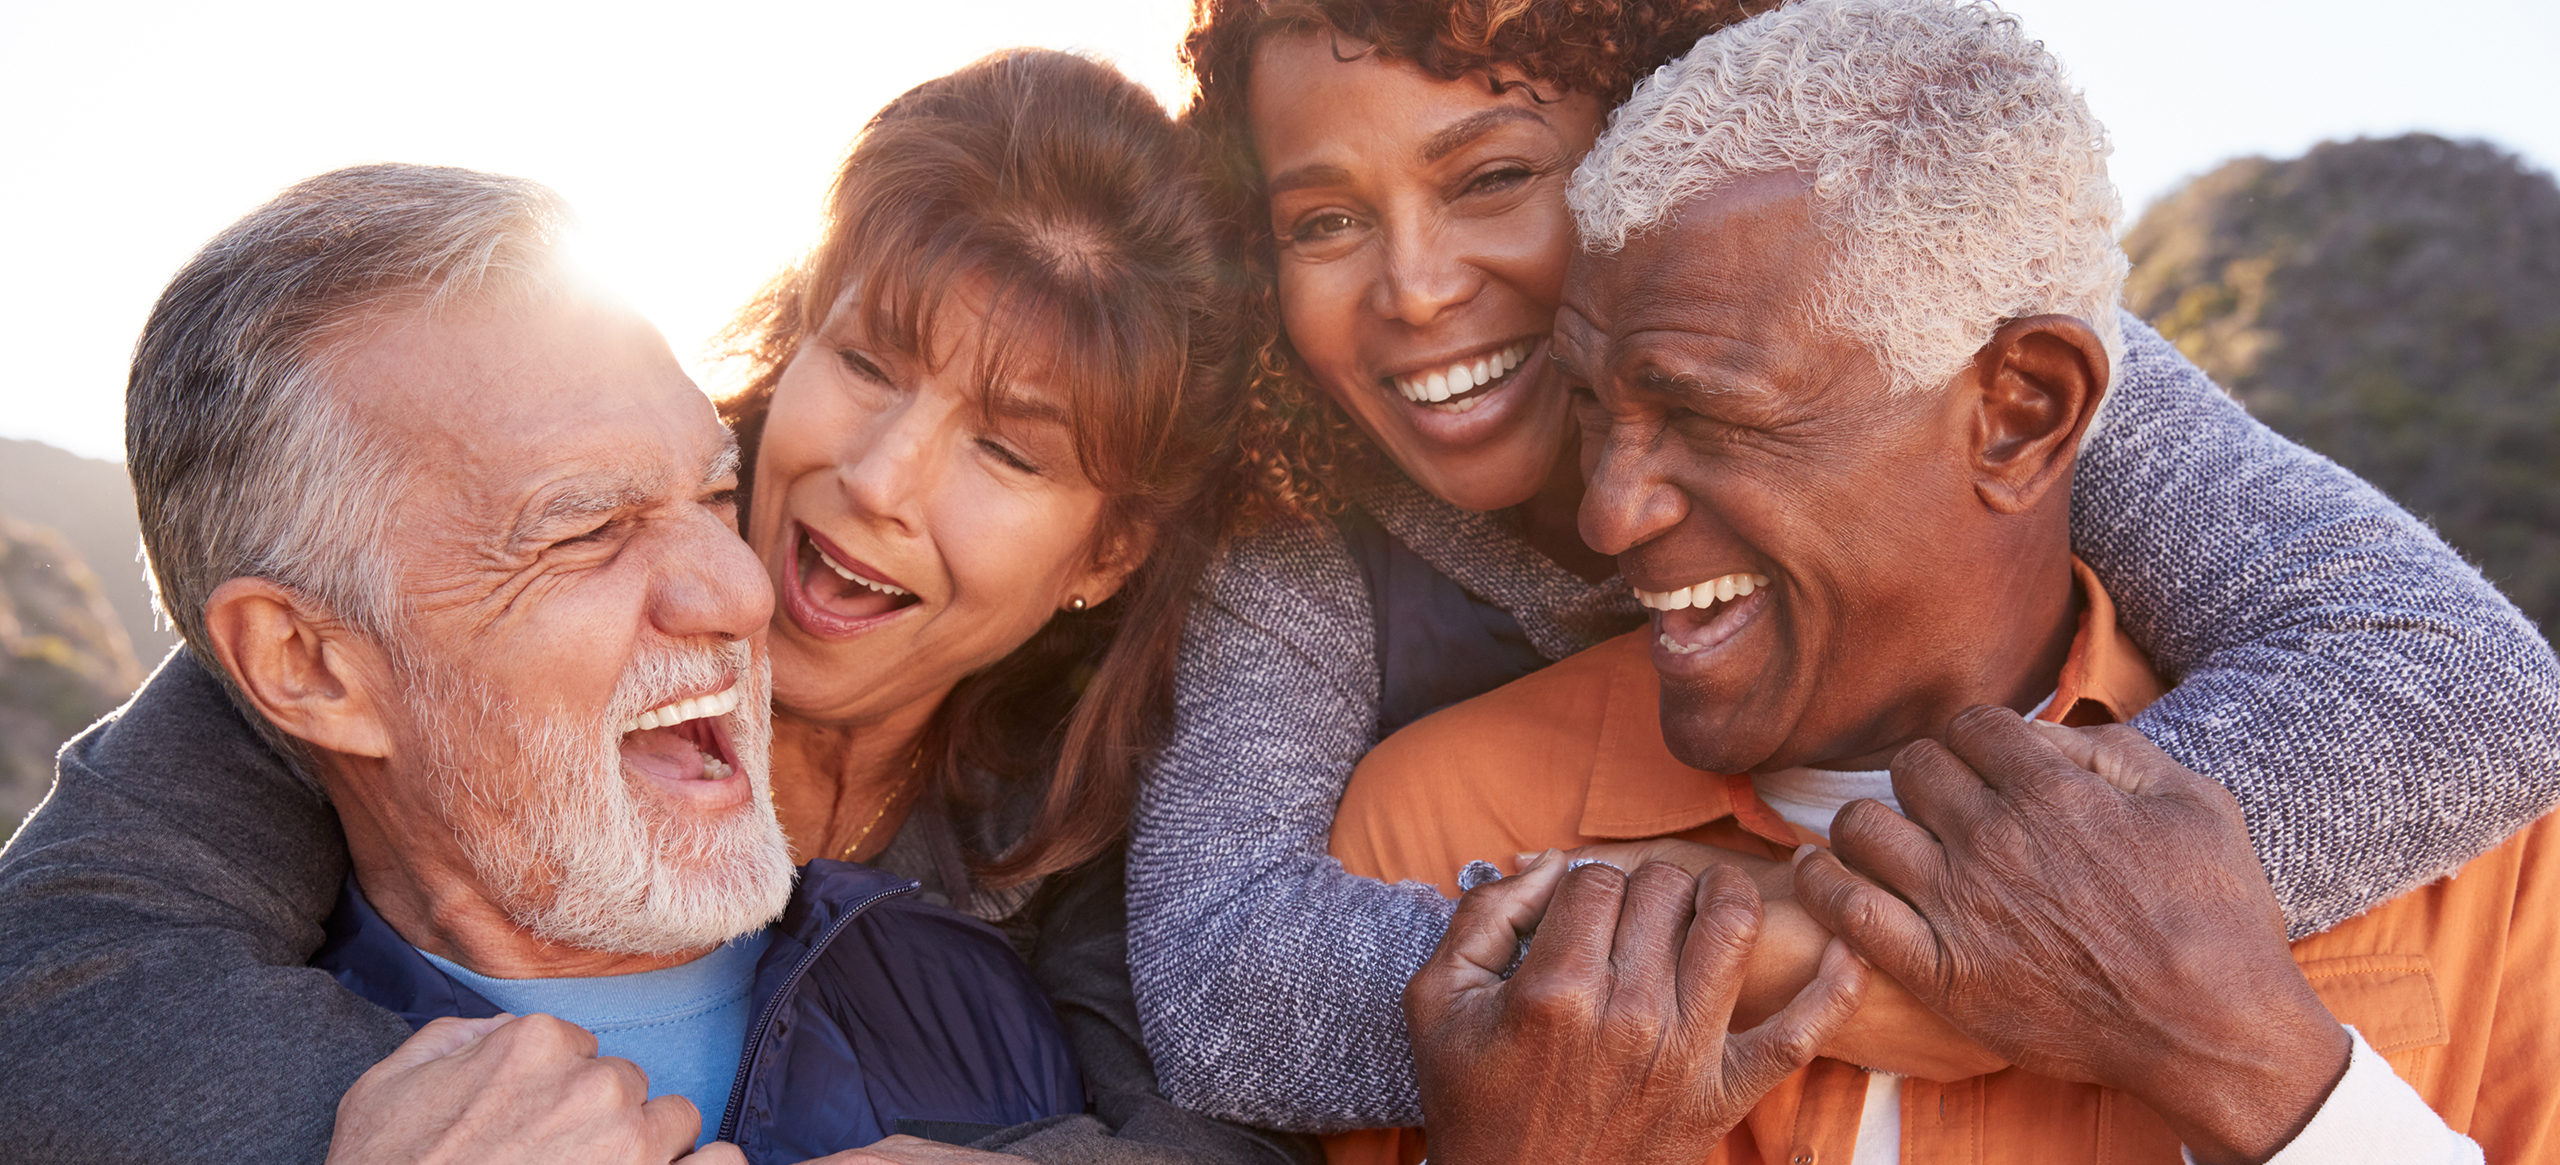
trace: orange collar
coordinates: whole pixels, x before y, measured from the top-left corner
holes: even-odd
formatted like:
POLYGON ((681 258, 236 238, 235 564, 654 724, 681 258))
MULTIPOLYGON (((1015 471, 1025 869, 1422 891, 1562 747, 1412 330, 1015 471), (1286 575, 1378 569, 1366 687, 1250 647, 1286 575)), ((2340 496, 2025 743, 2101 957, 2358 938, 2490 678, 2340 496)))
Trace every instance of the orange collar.
MULTIPOLYGON (((1661 734, 1659 678, 1650 661, 1650 632, 1640 631, 1590 649, 1607 655, 1603 672, 1607 689, 1579 830, 1586 837, 1640 839, 1679 833, 1728 816, 1752 833, 1789 848, 1819 838, 1788 823, 1760 800, 1747 774, 1710 774, 1688 767, 1671 754, 1661 734)), ((2078 630, 2058 678, 2056 696, 2037 718, 2077 726, 2123 722, 2166 691, 2145 655, 2118 626, 2112 601, 2092 571, 2075 556, 2072 571, 2083 601, 2078 630)))

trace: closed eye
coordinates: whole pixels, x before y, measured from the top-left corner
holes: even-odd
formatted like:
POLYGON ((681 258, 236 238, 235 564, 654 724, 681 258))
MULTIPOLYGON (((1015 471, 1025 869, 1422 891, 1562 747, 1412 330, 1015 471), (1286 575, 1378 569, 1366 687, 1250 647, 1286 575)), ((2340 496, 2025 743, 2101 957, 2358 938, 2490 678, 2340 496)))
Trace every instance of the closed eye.
POLYGON ((991 456, 1015 471, 1034 476, 1045 476, 1044 471, 1038 466, 998 441, 986 438, 979 438, 976 443, 991 456))
POLYGON ((840 348, 837 353, 845 367, 856 375, 878 383, 887 384, 889 379, 876 364, 860 353, 850 348, 840 348))
POLYGON ((1512 189, 1534 177, 1534 172, 1526 165, 1507 165, 1473 177, 1463 189, 1462 194, 1494 193, 1512 189))
POLYGON ((553 543, 553 547, 568 547, 605 541, 618 532, 623 523, 619 518, 600 523, 592 528, 553 543))

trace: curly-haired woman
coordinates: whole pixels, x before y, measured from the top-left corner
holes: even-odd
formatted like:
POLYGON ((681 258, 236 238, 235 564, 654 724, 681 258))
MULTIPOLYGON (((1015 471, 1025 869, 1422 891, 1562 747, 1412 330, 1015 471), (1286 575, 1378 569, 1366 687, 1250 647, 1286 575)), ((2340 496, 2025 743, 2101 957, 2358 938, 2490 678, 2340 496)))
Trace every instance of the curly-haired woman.
MULTIPOLYGON (((1443 930, 1451 907, 1433 888, 1349 877, 1325 852, 1332 813, 1356 761, 1395 728, 1636 626, 1642 613, 1609 561, 1581 544, 1577 428, 1545 346, 1573 242, 1564 187, 1607 115, 1640 76, 1761 4, 1725 0, 1200 0, 1185 51, 1200 92, 1190 116, 1214 147, 1239 246, 1261 277, 1253 409, 1246 432, 1260 526, 1214 566, 1186 634, 1174 731, 1141 797, 1130 848, 1131 959, 1150 1047, 1169 1096, 1220 1115, 1317 1132, 1419 1121, 1398 993, 1443 930)), ((2545 727, 2560 710, 2560 669, 2531 627, 2422 525, 2344 471, 2252 422, 2158 335, 2132 318, 2107 422, 2083 458, 2074 496, 2075 547, 2117 599, 2128 627, 2179 686, 2134 722, 2173 756, 2236 792, 2296 935, 2320 930, 2458 866, 2545 810, 2560 793, 2560 763, 2545 727)))

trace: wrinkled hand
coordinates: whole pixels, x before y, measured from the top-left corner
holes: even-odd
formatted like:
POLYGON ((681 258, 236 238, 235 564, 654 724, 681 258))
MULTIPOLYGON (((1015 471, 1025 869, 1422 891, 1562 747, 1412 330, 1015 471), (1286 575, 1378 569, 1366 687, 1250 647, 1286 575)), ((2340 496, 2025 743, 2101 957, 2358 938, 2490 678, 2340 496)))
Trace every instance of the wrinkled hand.
MULTIPOLYGON (((1776 1014, 1814 980, 1833 934, 1797 902, 1792 865, 1691 841, 1667 838, 1592 844, 1564 851, 1566 859, 1592 858, 1632 871, 1651 861, 1669 862, 1698 875, 1717 865, 1731 865, 1751 878, 1762 899, 1763 921, 1735 1006, 1734 1025, 1748 1027, 1776 1014)), ((1889 975, 1871 975, 1859 1010, 1819 1049, 1819 1055, 1901 1075, 1943 1082, 1965 1079, 2007 1068, 2007 1062, 1928 1008, 1889 975)), ((1521 854, 1522 866, 1537 855, 1521 854)))
POLYGON ((2078 730, 2026 723, 2007 709, 1973 708, 1955 719, 1946 742, 1917 741, 1893 760, 1894 787, 1908 820, 1869 800, 1846 806, 1835 821, 1832 852, 1801 855, 1795 876, 1804 906, 1870 962, 1996 1052, 2034 1073, 2126 1090, 2152 1105, 2202 1162, 2264 1160, 2300 1130, 2344 1071, 2351 1043, 2291 960, 2280 913, 2234 801, 2220 786, 2181 767, 2129 727, 2078 730))
POLYGON ((863 1148, 845 1151, 812 1161, 807 1165, 996 1165, 1026 1162, 1024 1158, 972 1149, 903 1135, 890 1137, 863 1148))
POLYGON ((583 1028, 549 1016, 434 1020, 358 1079, 340 1101, 328 1161, 335 1163, 523 1162, 529 1165, 565 1161, 659 1165, 691 1156, 690 1165, 743 1161, 732 1146, 714 1146, 726 1153, 692 1156, 701 1120, 691 1101, 672 1095, 649 1100, 646 1074, 629 1060, 596 1056, 597 1040, 583 1028))
POLYGON ((1409 983, 1403 1000, 1413 1038, 1433 1161, 1448 1165, 1565 1161, 1690 1162, 1703 1158, 1766 1092, 1812 1059, 1818 1046, 1856 1009, 1865 969, 1833 943, 1813 984, 1780 1014, 1744 1033, 1726 1031, 1760 922, 1759 898, 1742 874, 1721 866, 1698 878, 1671 864, 1647 864, 1630 876, 1602 864, 1566 871, 1567 862, 1552 854, 1520 874, 1467 892, 1439 949, 1409 983), (1520 936, 1534 930, 1537 939, 1507 980, 1520 936))

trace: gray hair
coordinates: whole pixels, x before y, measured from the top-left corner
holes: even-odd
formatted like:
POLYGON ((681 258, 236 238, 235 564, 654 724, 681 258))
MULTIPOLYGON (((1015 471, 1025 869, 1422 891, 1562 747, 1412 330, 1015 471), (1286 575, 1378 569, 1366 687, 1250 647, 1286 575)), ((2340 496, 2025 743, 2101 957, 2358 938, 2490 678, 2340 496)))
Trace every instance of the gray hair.
MULTIPOLYGON (((298 183, 219 234, 178 273, 156 304, 136 347, 125 401, 127 462, 157 602, 201 664, 231 685, 207 638, 204 607, 214 589, 235 576, 271 579, 383 643, 400 601, 381 552, 402 475, 399 459, 327 384, 336 358, 387 314, 563 287, 557 247, 569 215, 556 194, 531 181, 458 169, 388 164, 341 169, 298 183)), ((252 714, 270 741, 295 749, 252 714)))
POLYGON ((1713 34, 1639 84, 1575 174, 1568 197, 1586 248, 1605 254, 1668 217, 1685 201, 1749 176, 1793 171, 1807 177, 1817 216, 1840 250, 1812 309, 1825 330, 1859 340, 1877 354, 1898 393, 1938 387, 1963 368, 2006 320, 2050 312, 2079 317, 2097 332, 2113 365, 2121 362, 2123 340, 2116 310, 2129 264, 2113 234, 2122 206, 2105 170, 2106 136, 2057 60, 1993 5, 1949 0, 1800 0, 1713 34))

